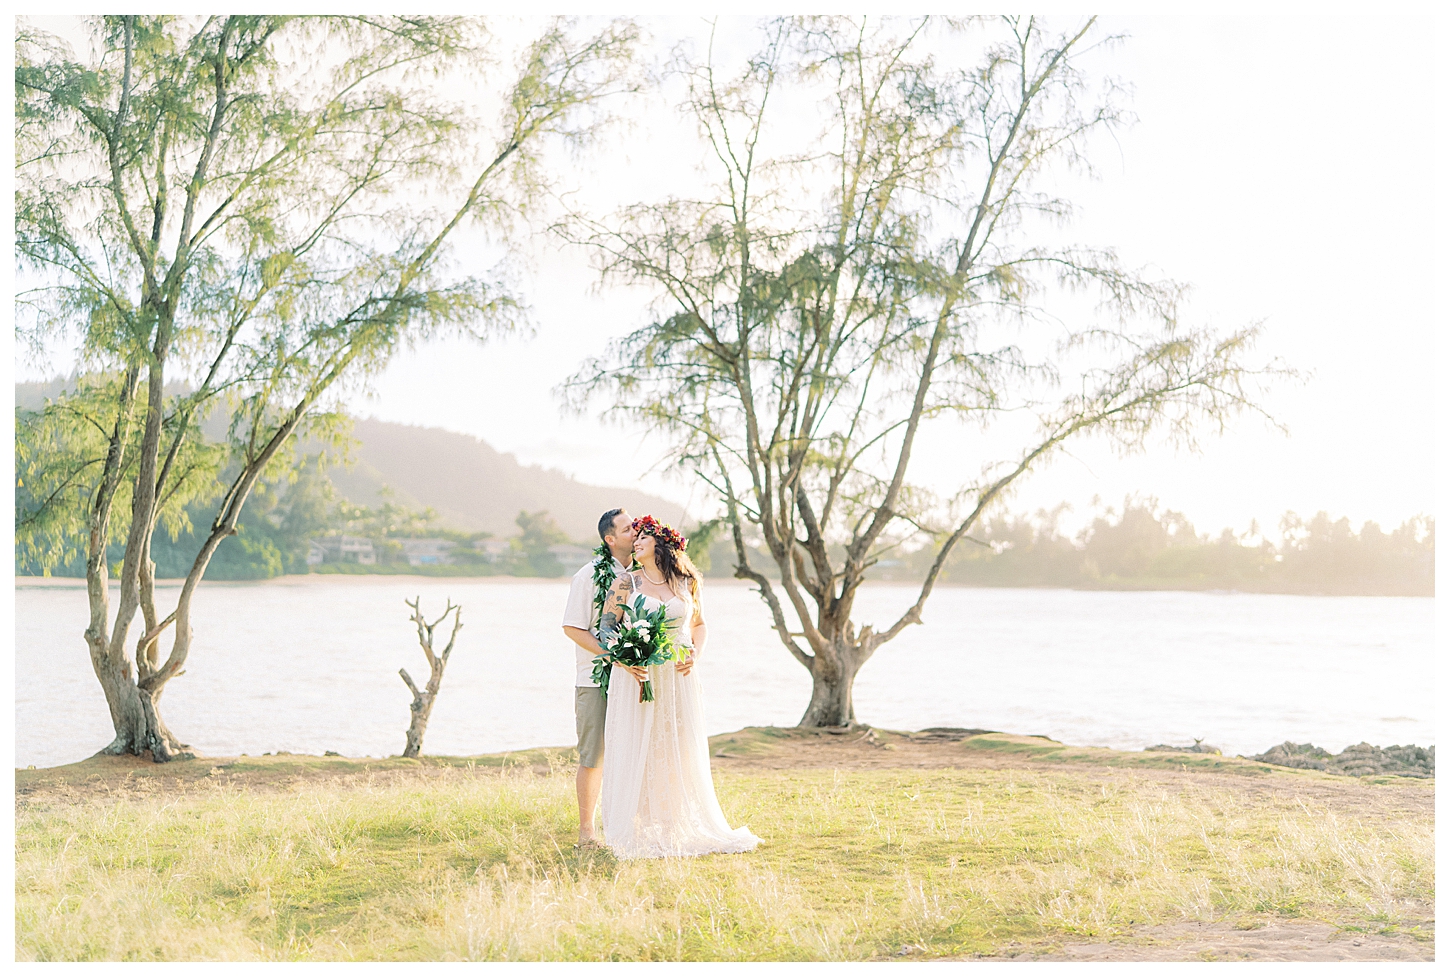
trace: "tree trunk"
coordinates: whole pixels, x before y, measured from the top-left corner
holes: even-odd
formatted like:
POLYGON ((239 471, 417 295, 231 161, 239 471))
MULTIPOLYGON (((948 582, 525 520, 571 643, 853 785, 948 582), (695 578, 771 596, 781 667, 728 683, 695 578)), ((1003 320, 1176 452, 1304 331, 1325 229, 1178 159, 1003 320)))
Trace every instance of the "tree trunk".
POLYGON ((854 681, 864 659, 856 653, 856 649, 838 647, 833 656, 818 655, 813 659, 811 700, 798 725, 802 727, 847 726, 856 724, 853 700, 854 681))
MULTIPOLYGON (((150 687, 156 672, 156 650, 160 635, 175 617, 156 622, 154 604, 154 565, 149 558, 149 536, 143 540, 139 561, 139 605, 143 612, 143 633, 136 646, 134 676, 131 661, 114 651, 115 645, 104 639, 105 627, 87 629, 86 636, 94 669, 106 696, 117 736, 100 752, 105 755, 150 754, 155 762, 194 757, 169 729, 159 715, 158 705, 164 683, 150 687)), ((91 592, 92 620, 105 622, 109 608, 108 580, 102 551, 100 565, 88 568, 88 588, 91 592)))
POLYGON ((108 755, 139 754, 145 750, 148 737, 146 719, 131 672, 129 663, 123 658, 118 661, 109 654, 108 643, 103 633, 99 638, 88 629, 86 639, 94 671, 103 690, 112 719, 115 737, 99 754, 108 755))
POLYGON ((87 588, 90 611, 90 623, 84 634, 94 672, 103 689, 115 732, 114 740, 99 752, 112 755, 139 752, 134 745, 143 741, 145 729, 144 715, 137 697, 129 663, 125 657, 112 654, 107 632, 110 613, 109 574, 106 562, 107 554, 109 502, 108 498, 91 516, 87 560, 87 588))
MULTIPOLYGON (((178 745, 156 713, 154 695, 138 685, 149 668, 143 657, 146 641, 140 643, 135 669, 126 652, 127 635, 142 598, 143 579, 149 566, 149 536, 155 522, 156 500, 155 473, 163 413, 164 370, 168 328, 164 321, 158 325, 158 337, 148 375, 145 419, 132 498, 132 515, 122 567, 119 604, 114 622, 109 622, 109 572, 106 561, 111 501, 116 487, 113 476, 120 477, 121 425, 129 423, 130 397, 125 401, 113 443, 114 469, 108 456, 108 475, 101 490, 105 497, 92 511, 87 567, 87 584, 92 620, 85 634, 94 670, 106 696, 116 736, 100 753, 111 755, 150 753, 158 763, 176 756, 178 745)), ((132 392, 138 375, 134 367, 126 382, 132 392)))
POLYGON ((281 426, 258 457, 254 459, 239 473, 207 538, 194 561, 178 597, 175 610, 163 621, 155 622, 153 564, 150 558, 150 538, 154 532, 157 508, 153 500, 151 529, 145 536, 138 564, 138 603, 143 609, 146 630, 137 645, 137 690, 146 723, 146 747, 156 762, 195 756, 169 730, 159 715, 158 704, 167 682, 183 674, 193 635, 190 623, 190 603, 216 550, 227 537, 234 535, 242 507, 265 466, 295 429, 311 400, 310 396, 293 410, 290 420, 281 426), (173 623, 175 628, 172 650, 164 664, 159 664, 158 643, 162 632, 173 623))
POLYGON ((112 506, 124 467, 125 444, 132 418, 140 368, 132 366, 126 373, 114 428, 111 434, 101 482, 91 506, 88 521, 86 576, 90 619, 84 636, 93 668, 105 696, 115 732, 112 742, 98 752, 107 756, 142 752, 148 736, 145 714, 138 696, 131 667, 123 648, 118 652, 109 635, 110 616, 109 569, 107 558, 112 506))
MULTIPOLYGON (((121 570, 119 602, 110 640, 110 653, 113 658, 124 658, 126 641, 130 626, 141 601, 141 567, 149 548, 150 534, 156 520, 156 490, 155 481, 162 423, 164 414, 164 388, 165 348, 162 337, 158 337, 154 356, 148 372, 146 412, 142 439, 138 453, 138 465, 132 491, 132 513, 121 570)), ((164 323, 158 326, 158 332, 164 331, 164 323)))
POLYGON ((89 632, 86 636, 94 670, 105 694, 116 734, 112 742, 98 752, 102 755, 150 755, 155 762, 192 758, 194 754, 185 751, 186 745, 179 742, 161 719, 157 706, 161 690, 149 691, 138 686, 132 673, 130 662, 123 655, 119 660, 108 653, 107 642, 94 640, 89 632))

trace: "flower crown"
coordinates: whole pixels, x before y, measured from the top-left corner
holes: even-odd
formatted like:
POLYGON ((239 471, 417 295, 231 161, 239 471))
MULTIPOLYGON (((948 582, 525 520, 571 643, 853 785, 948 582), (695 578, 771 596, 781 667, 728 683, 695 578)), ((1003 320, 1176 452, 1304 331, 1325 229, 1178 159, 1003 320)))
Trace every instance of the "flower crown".
POLYGON ((637 534, 653 536, 657 541, 662 541, 674 549, 681 551, 686 549, 688 541, 672 528, 658 521, 650 515, 645 515, 633 520, 633 527, 637 534))

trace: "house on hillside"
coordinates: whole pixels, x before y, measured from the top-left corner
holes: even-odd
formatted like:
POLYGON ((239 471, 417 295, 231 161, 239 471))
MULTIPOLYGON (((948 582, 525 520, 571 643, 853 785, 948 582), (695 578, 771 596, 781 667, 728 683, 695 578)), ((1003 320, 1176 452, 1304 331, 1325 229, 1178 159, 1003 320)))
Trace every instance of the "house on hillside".
POLYGON ((571 572, 587 563, 591 562, 593 558, 593 550, 577 544, 566 543, 549 546, 548 550, 558 561, 562 565, 571 572))
POLYGON ((507 555, 511 548, 509 541, 490 537, 475 540, 472 545, 475 551, 481 555, 488 563, 497 563, 507 555))
POLYGON ((366 538, 346 535, 336 535, 324 537, 308 539, 309 548, 307 562, 309 566, 325 563, 339 563, 350 562, 369 565, 377 563, 377 555, 372 541, 366 538))
POLYGON ((421 539, 400 539, 395 541, 401 545, 403 553, 409 564, 414 566, 429 565, 450 564, 454 562, 453 553, 455 542, 447 539, 423 538, 421 539))

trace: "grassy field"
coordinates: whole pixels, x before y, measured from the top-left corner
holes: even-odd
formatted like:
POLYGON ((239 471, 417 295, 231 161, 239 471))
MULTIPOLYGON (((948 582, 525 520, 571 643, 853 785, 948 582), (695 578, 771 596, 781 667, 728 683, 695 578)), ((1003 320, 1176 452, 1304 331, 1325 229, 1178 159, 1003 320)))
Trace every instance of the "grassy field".
POLYGON ((864 761, 822 762, 766 731, 716 738, 718 794, 732 824, 747 824, 766 841, 755 854, 632 862, 574 849, 573 758, 559 750, 470 760, 375 761, 283 756, 156 765, 97 760, 51 771, 17 771, 16 944, 20 960, 304 959, 831 960, 1042 952, 1065 943, 1123 938, 1141 925, 1197 919, 1248 928, 1283 919, 1321 920, 1349 932, 1399 932, 1428 942, 1433 934, 1433 782, 1386 779, 1374 784, 1214 757, 1077 751, 1022 737, 975 737, 950 746, 952 766, 914 758, 909 742, 881 734, 864 761))

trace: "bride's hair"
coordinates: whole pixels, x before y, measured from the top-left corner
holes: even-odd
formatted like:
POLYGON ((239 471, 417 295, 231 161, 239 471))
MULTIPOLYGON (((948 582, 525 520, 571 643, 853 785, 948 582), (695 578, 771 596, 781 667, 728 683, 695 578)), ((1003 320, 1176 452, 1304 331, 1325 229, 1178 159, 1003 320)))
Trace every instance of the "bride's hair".
POLYGON ((674 591, 676 581, 684 581, 692 597, 698 599, 701 575, 684 549, 678 549, 670 543, 655 537, 656 544, 654 550, 655 562, 660 569, 668 586, 674 591))
POLYGON ((651 536, 655 539, 654 558, 667 586, 674 592, 677 581, 685 583, 692 597, 698 600, 701 576, 685 549, 685 540, 669 526, 659 523, 647 514, 635 520, 634 524, 637 531, 651 536))

